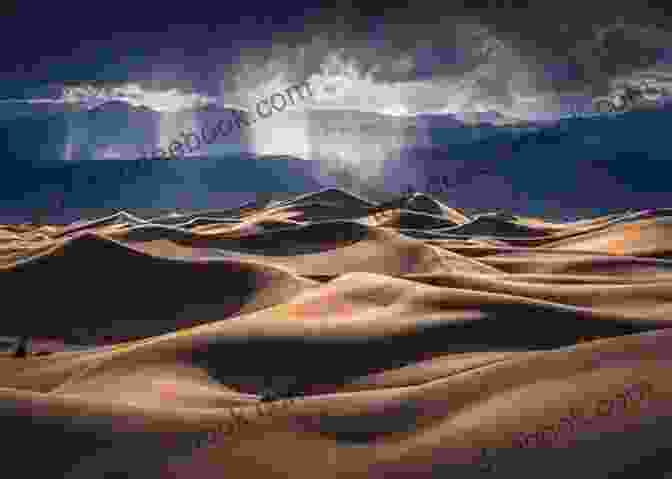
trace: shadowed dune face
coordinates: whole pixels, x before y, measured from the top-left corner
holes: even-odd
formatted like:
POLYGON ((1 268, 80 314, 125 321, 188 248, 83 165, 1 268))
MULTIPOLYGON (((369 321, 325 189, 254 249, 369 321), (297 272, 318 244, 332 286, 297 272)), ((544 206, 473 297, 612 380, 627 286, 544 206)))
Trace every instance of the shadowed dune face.
POLYGON ((119 338, 148 337, 191 325, 220 320, 240 312, 242 308, 264 307, 271 298, 285 299, 312 283, 274 268, 223 259, 217 262, 153 257, 103 237, 87 234, 63 243, 41 256, 0 272, 0 284, 14 310, 20 313, 23 319, 6 328, 9 333, 64 337, 68 340, 87 343, 107 336, 119 338))
POLYGON ((226 477, 518 477, 618 477, 619 470, 634 474, 637 463, 665 469, 655 458, 655 449, 664 447, 672 416, 670 383, 672 290, 668 210, 623 213, 566 224, 500 214, 468 217, 426 195, 415 194, 382 206, 334 189, 290 200, 223 212, 152 221, 121 215, 67 227, 0 227, 0 284, 5 310, 2 323, 5 336, 31 336, 25 359, 13 357, 12 348, 0 357, 0 414, 7 437, 5 464, 32 476, 165 478, 226 477), (43 451, 40 461, 23 461, 21 452, 30 449, 43 451), (47 343, 50 337, 53 354, 36 355, 47 343), (92 346, 75 352, 73 342, 92 346))

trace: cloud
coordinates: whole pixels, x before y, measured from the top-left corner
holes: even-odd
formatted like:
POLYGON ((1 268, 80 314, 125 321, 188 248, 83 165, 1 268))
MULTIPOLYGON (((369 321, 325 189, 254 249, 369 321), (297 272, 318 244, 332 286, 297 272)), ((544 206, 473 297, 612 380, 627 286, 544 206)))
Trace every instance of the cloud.
POLYGON ((217 88, 210 91, 211 96, 168 80, 119 84, 70 84, 67 93, 55 101, 90 104, 116 99, 162 111, 174 111, 211 102, 249 108, 259 100, 308 79, 315 88, 315 96, 299 106, 306 109, 333 109, 373 111, 385 114, 495 110, 511 115, 531 115, 541 110, 561 110, 564 95, 598 96, 608 93, 616 82, 632 77, 634 82, 647 69, 664 69, 672 60, 670 32, 651 23, 656 16, 646 9, 614 7, 607 12, 585 12, 565 4, 525 9, 490 9, 479 11, 443 6, 400 11, 392 9, 374 22, 352 22, 335 14, 326 15, 324 25, 307 21, 305 31, 285 44, 279 32, 271 48, 242 43, 234 60, 228 56, 223 60, 217 88), (347 26, 366 23, 366 31, 347 26))
POLYGON ((305 109, 337 109, 376 112, 384 114, 414 114, 430 111, 500 109, 511 109, 516 102, 516 93, 523 92, 529 93, 534 74, 512 49, 482 25, 461 25, 456 36, 462 50, 460 56, 467 59, 468 70, 451 74, 437 74, 425 79, 414 77, 418 52, 390 53, 379 52, 374 57, 365 47, 336 47, 338 42, 330 42, 318 37, 294 50, 283 48, 277 56, 259 58, 254 50, 242 54, 240 70, 235 76, 236 91, 221 93, 249 104, 255 99, 264 98, 306 78, 315 94, 301 105, 305 109), (321 49, 321 56, 316 54, 321 49))
POLYGON ((94 83, 83 82, 75 85, 69 84, 61 86, 61 96, 52 101, 57 103, 76 104, 86 108, 91 108, 112 100, 124 101, 135 107, 145 106, 160 112, 175 112, 183 109, 198 107, 213 102, 213 98, 194 92, 186 92, 176 88, 161 90, 143 88, 139 83, 127 83, 114 86, 109 85, 101 86, 94 83))

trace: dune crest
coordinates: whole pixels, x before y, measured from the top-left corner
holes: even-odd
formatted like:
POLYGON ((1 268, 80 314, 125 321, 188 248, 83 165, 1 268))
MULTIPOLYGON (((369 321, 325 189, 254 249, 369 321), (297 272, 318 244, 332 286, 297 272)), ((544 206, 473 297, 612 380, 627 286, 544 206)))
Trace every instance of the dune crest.
POLYGON ((5 464, 33 476, 50 474, 66 478, 119 477, 362 477, 537 477, 542 470, 551 477, 610 477, 639 463, 653 465, 652 451, 665 446, 672 416, 669 368, 672 363, 672 242, 669 209, 631 211, 566 223, 496 213, 468 216, 420 192, 381 205, 334 188, 282 201, 266 201, 237 208, 142 219, 125 212, 67 226, 0 226, 0 288, 3 292, 5 344, 15 337, 28 337, 26 358, 18 358, 12 346, 0 356, 0 400, 3 424, 10 441, 5 447, 5 464), (29 463, 19 459, 24 450, 52 451, 57 444, 59 452, 29 463))

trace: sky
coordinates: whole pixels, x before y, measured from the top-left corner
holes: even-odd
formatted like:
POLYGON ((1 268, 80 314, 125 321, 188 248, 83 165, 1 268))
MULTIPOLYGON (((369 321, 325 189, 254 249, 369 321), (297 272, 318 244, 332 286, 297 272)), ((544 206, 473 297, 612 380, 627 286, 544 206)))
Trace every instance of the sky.
MULTIPOLYGON (((49 188, 39 184, 43 177, 23 168, 23 159, 93 160, 134 160, 156 145, 165 148, 182 133, 213 125, 223 117, 216 108, 211 117, 184 110, 210 103, 221 106, 253 109, 256 101, 308 81, 314 94, 286 110, 197 152, 212 157, 249 150, 264 155, 287 155, 319 159, 330 168, 346 168, 366 181, 380 181, 407 149, 450 143, 452 153, 465 138, 452 136, 493 133, 488 128, 452 129, 447 137, 422 132, 408 138, 406 131, 418 114, 465 114, 465 118, 491 118, 494 110, 504 116, 525 119, 552 119, 577 111, 590 111, 593 99, 645 78, 672 90, 672 17, 638 2, 537 2, 526 8, 506 7, 510 2, 415 1, 400 8, 375 3, 323 2, 311 5, 298 2, 191 2, 187 3, 109 2, 45 2, 40 5, 9 0, 0 5, 0 139, 6 186, 19 204, 25 186, 9 173, 12 159, 27 176, 24 184, 35 190, 35 202, 49 203, 49 188), (70 104, 92 106, 114 99, 157 110, 146 115, 124 112, 65 114, 44 122, 41 114, 70 104)), ((173 205, 176 197, 204 187, 202 180, 193 180, 189 187, 180 186, 192 172, 176 173, 179 161, 164 166, 178 186, 163 185, 161 177, 137 186, 138 200, 125 190, 123 199, 139 204, 155 197, 173 205)), ((488 201, 504 204, 507 197, 517 194, 507 178, 482 177, 483 185, 468 185, 469 192, 489 191, 488 201)), ((533 171, 508 163, 523 180, 515 186, 526 194, 548 166, 533 171)), ((87 190, 86 202, 93 204, 113 196, 94 185, 87 190)), ((256 176, 244 184, 242 171, 225 172, 245 189, 256 189, 256 176)), ((418 125, 453 124, 450 117, 421 116, 418 125)), ((407 181, 412 170, 425 174, 416 161, 397 175, 407 181)), ((637 134, 630 149, 639 152, 642 134, 637 134)), ((621 198, 623 190, 615 188, 612 196, 621 198)), ((545 191, 537 193, 546 206, 545 191)), ((465 196, 467 204, 479 199, 465 196)))
POLYGON ((63 84, 109 88, 97 97, 113 94, 166 112, 204 101, 246 106, 255 99, 307 79, 316 87, 317 95, 304 107, 360 110, 399 114, 496 110, 517 117, 538 118, 589 107, 591 98, 611 92, 616 83, 647 77, 672 86, 672 21, 662 11, 628 2, 536 2, 532 8, 466 8, 458 2, 413 2, 410 6, 380 9, 376 4, 354 6, 345 2, 309 6, 294 2, 195 2, 188 4, 65 4, 49 2, 39 6, 9 1, 0 9, 0 39, 6 47, 0 60, 0 100, 63 100, 63 84))

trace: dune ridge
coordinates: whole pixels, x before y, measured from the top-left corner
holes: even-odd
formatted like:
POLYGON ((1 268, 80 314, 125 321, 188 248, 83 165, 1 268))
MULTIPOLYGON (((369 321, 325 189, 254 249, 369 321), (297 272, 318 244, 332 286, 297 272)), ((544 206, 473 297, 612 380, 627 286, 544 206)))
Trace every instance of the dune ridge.
POLYGON ((0 289, 4 294, 3 335, 30 337, 28 356, 16 359, 10 346, 0 357, 0 412, 7 436, 5 464, 30 475, 49 474, 64 478, 119 477, 446 477, 526 477, 611 476, 648 464, 667 472, 652 452, 666 447, 668 425, 672 423, 672 386, 668 379, 672 347, 672 244, 668 209, 628 211, 568 223, 496 213, 471 216, 418 192, 381 205, 335 188, 287 200, 262 202, 238 208, 143 219, 124 213, 65 226, 0 225, 0 289), (612 414, 594 414, 551 436, 545 432, 578 411, 596 412, 596 404, 608 404, 612 414), (624 407, 615 407, 617 395, 645 383, 647 391, 624 407), (43 450, 40 461, 21 461, 21 450, 43 450))

